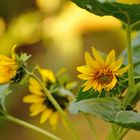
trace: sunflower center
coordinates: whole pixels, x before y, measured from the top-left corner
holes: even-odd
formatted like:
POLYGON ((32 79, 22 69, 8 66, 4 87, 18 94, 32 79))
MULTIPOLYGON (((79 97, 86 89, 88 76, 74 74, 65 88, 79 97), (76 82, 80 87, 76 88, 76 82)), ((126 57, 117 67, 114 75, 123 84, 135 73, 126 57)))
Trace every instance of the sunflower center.
MULTIPOLYGON (((57 103, 58 103, 63 110, 66 108, 69 102, 68 98, 63 96, 60 96, 56 94, 52 94, 57 103)), ((53 104, 52 104, 48 98, 46 98, 46 100, 44 102, 46 106, 50 109, 55 112, 56 111, 57 111, 53 104)))
POLYGON ((112 81, 112 75, 106 74, 108 75, 102 75, 98 77, 98 80, 100 84, 106 84, 106 85, 111 83, 112 81))

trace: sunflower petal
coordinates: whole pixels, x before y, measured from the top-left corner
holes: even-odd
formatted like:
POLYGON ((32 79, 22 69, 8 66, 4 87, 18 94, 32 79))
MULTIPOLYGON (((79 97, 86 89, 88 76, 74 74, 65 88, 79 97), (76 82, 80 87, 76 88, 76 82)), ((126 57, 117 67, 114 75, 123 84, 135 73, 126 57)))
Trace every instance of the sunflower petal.
POLYGON ((116 61, 110 65, 110 69, 114 70, 112 71, 117 71, 121 66, 123 62, 123 57, 120 58, 116 61))
POLYGON ((96 87, 96 88, 100 93, 103 88, 105 86, 98 83, 96 87))
POLYGON ((40 86, 39 88, 36 86, 29 85, 29 91, 34 94, 37 95, 41 95, 39 96, 44 95, 41 89, 40 90, 40 86))
POLYGON ((106 85, 106 87, 107 91, 108 91, 114 88, 117 82, 117 79, 114 75, 112 82, 110 84, 106 85))
POLYGON ((0 64, 3 65, 12 65, 16 64, 14 60, 4 55, 0 55, 0 64))
POLYGON ((83 74, 79 74, 77 77, 80 79, 85 80, 92 79, 93 77, 89 75, 83 74))
POLYGON ((90 67, 91 67, 96 70, 98 67, 99 69, 99 66, 97 62, 93 60, 93 59, 89 53, 87 52, 85 52, 85 56, 86 64, 90 67))
POLYGON ((40 122, 41 124, 47 121, 50 116, 51 116, 52 112, 52 110, 48 109, 44 111, 41 115, 40 122))
POLYGON ((93 75, 94 74, 91 68, 86 66, 81 66, 77 67, 77 70, 82 73, 85 74, 89 75, 93 75))
POLYGON ((41 97, 34 95, 28 95, 23 98, 23 102, 28 103, 35 103, 41 101, 43 99, 41 97))
POLYGON ((118 76, 123 74, 129 69, 130 65, 129 65, 125 67, 120 69, 118 71, 117 70, 115 74, 118 76))
POLYGON ((104 65, 104 61, 102 57, 98 51, 93 47, 92 46, 92 51, 95 59, 100 66, 103 66, 104 65))
POLYGON ((11 52, 12 59, 16 59, 16 55, 15 51, 17 47, 17 44, 13 46, 11 52))
POLYGON ((54 83, 56 82, 56 79, 53 72, 51 70, 47 69, 41 69, 40 67, 39 71, 44 81, 48 81, 49 80, 54 83))
POLYGON ((33 87, 39 90, 42 90, 42 88, 40 84, 33 78, 31 78, 33 77, 29 78, 29 84, 33 87))
POLYGON ((115 51, 113 49, 108 55, 106 59, 105 64, 108 65, 112 64, 115 60, 115 51))
POLYGON ((58 112, 54 112, 53 114, 52 112, 51 118, 50 116, 49 121, 52 127, 53 125, 54 129, 58 121, 59 115, 59 113, 58 112))
POLYGON ((35 103, 31 104, 30 108, 30 112, 32 112, 41 107, 42 105, 43 107, 43 101, 42 101, 35 103))
POLYGON ((98 84, 98 82, 96 81, 94 81, 93 86, 94 90, 97 90, 98 84))
POLYGON ((46 108, 47 107, 42 104, 38 104, 37 108, 30 113, 30 117, 31 115, 32 117, 37 115, 44 111, 46 108))
POLYGON ((114 77, 112 82, 111 84, 111 88, 112 90, 115 86, 117 82, 117 78, 115 77, 114 77))
POLYGON ((87 91, 88 90, 93 87, 93 82, 89 80, 86 82, 84 89, 83 87, 83 92, 87 91))

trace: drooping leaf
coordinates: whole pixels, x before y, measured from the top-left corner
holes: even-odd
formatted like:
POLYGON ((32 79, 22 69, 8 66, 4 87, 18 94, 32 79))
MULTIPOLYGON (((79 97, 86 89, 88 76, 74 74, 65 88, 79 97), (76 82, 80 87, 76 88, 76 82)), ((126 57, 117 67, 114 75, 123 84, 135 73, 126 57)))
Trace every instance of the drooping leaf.
POLYGON ((80 7, 85 9, 92 13, 93 13, 100 16, 110 15, 115 17, 124 22, 127 23, 131 24, 131 25, 139 21, 140 19, 140 4, 124 4, 116 2, 114 1, 116 0, 71 0, 75 3, 80 7))
POLYGON ((117 113, 121 111, 121 104, 118 100, 111 98, 94 98, 90 99, 84 100, 78 102, 72 103, 69 108, 71 112, 75 114, 79 112, 89 113, 104 120, 109 122, 113 122, 115 120, 117 113))
POLYGON ((6 110, 5 107, 5 100, 6 96, 12 91, 9 89, 9 84, 3 84, 5 85, 0 85, 0 109, 5 110, 6 110))
POLYGON ((133 111, 122 111, 118 113, 116 117, 115 123, 116 123, 126 128, 130 128, 138 130, 140 130, 140 113, 137 113, 133 111))

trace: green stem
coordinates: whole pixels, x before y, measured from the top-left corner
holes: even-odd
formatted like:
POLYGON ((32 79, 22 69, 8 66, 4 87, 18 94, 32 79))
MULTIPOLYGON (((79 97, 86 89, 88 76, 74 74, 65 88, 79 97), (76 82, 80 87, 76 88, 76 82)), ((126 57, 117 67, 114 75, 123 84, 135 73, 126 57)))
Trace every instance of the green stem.
POLYGON ((128 132, 130 129, 126 129, 122 127, 115 124, 112 124, 111 127, 110 133, 107 139, 108 140, 122 140, 128 132))
POLYGON ((127 50, 128 58, 128 62, 130 65, 130 67, 128 71, 128 76, 129 80, 128 80, 129 82, 128 91, 126 96, 124 100, 124 109, 126 108, 128 104, 133 104, 133 99, 135 98, 136 94, 135 82, 134 75, 133 60, 133 51, 131 45, 131 25, 129 24, 126 25, 126 29, 127 45, 127 50))
POLYGON ((89 114, 83 113, 91 129, 93 134, 93 138, 94 140, 98 140, 95 127, 94 126, 92 122, 92 121, 88 115, 89 114))
POLYGON ((109 130, 108 137, 107 135, 107 140, 113 140, 113 134, 112 125, 111 128, 109 130))
POLYGON ((115 124, 112 123, 112 132, 114 140, 117 138, 116 134, 117 136, 116 132, 116 128, 117 129, 115 124))
POLYGON ((120 126, 119 125, 118 132, 116 133, 121 134, 124 128, 120 126))
MULTIPOLYGON (((130 78, 126 78, 126 79, 121 81, 121 83, 127 82, 129 79, 130 78)), ((140 79, 140 76, 134 76, 135 81, 136 79, 140 79)))
POLYGON ((123 131, 122 129, 122 132, 118 135, 118 139, 116 140, 122 140, 126 135, 130 129, 125 129, 125 127, 123 131))
POLYGON ((5 118, 10 121, 17 124, 25 127, 35 131, 39 133, 44 135, 53 140, 61 140, 61 139, 50 133, 42 129, 37 127, 22 120, 21 120, 9 115, 5 115, 5 118))
POLYGON ((111 127, 110 133, 107 140, 118 140, 118 134, 119 126, 113 123, 112 122, 111 127))
POLYGON ((57 110, 61 115, 66 122, 70 130, 74 140, 78 140, 79 138, 77 134, 75 129, 67 116, 63 110, 56 101, 49 91, 38 77, 34 74, 27 71, 27 75, 28 73, 29 75, 30 76, 37 80, 38 82, 42 87, 44 92, 49 99, 57 110))
POLYGON ((133 91, 133 89, 135 85, 134 75, 133 60, 133 51, 131 45, 131 27, 128 23, 128 25, 126 25, 127 37, 127 49, 128 57, 128 61, 130 65, 130 67, 128 71, 129 81, 129 89, 132 93, 133 91))

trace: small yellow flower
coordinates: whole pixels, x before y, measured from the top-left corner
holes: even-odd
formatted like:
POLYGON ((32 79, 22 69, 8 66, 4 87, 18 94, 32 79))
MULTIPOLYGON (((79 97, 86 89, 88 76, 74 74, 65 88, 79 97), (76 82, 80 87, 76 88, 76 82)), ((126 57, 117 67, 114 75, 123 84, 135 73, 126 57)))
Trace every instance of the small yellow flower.
POLYGON ((18 68, 18 64, 16 62, 13 58, 10 58, 6 56, 2 55, 0 55, 0 84, 6 83, 10 81, 10 80, 16 76, 16 72, 18 68))
POLYGON ((114 88, 117 82, 117 77, 121 76, 123 74, 128 70, 129 66, 129 65, 123 68, 120 68, 123 62, 123 57, 122 57, 117 60, 116 59, 115 55, 115 51, 113 50, 109 53, 105 61, 95 48, 92 48, 92 51, 95 59, 94 60, 88 52, 85 53, 85 57, 86 65, 84 66, 77 67, 77 70, 83 74, 79 74, 78 77, 79 78, 83 80, 85 80, 85 82, 82 86, 83 88, 84 86, 83 91, 86 91, 92 88, 100 92, 104 89, 108 91, 114 88))
MULTIPOLYGON (((28 95, 23 98, 23 100, 25 103, 29 103, 31 104, 30 109, 30 116, 35 116, 41 114, 40 121, 41 124, 49 120, 50 125, 54 128, 55 128, 57 123, 60 116, 59 111, 58 113, 56 109, 53 105, 49 100, 47 96, 45 95, 43 90, 39 83, 33 78, 29 78, 29 89, 31 93, 31 95, 28 95)), ((50 91, 53 85, 58 85, 56 78, 51 70, 47 69, 39 69, 39 71, 42 77, 44 83, 50 91)), ((51 93, 54 98, 61 107, 64 111, 65 110, 69 102, 70 101, 68 96, 63 96, 59 93, 55 91, 56 92, 51 93)))

